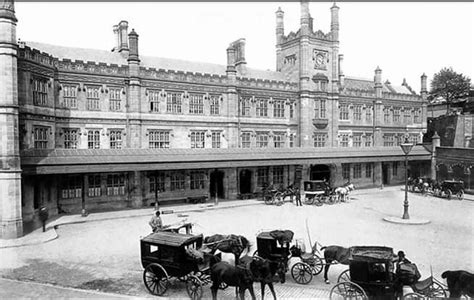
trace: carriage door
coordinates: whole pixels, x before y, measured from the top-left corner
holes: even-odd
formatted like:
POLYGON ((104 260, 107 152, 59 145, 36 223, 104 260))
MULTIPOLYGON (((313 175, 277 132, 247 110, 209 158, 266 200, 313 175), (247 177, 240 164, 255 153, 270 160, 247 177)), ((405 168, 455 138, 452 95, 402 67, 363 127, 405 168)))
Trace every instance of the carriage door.
POLYGON ((388 185, 390 183, 389 180, 389 168, 387 164, 382 163, 382 182, 384 185, 388 185))
POLYGON ((240 194, 246 194, 251 193, 251 182, 252 174, 250 170, 246 169, 245 170, 241 170, 239 174, 239 182, 240 186, 239 188, 240 194))
POLYGON ((223 185, 224 177, 224 172, 217 170, 217 169, 210 173, 210 187, 209 185, 210 190, 210 194, 211 198, 215 199, 216 197, 222 199, 224 198, 224 183, 223 185))

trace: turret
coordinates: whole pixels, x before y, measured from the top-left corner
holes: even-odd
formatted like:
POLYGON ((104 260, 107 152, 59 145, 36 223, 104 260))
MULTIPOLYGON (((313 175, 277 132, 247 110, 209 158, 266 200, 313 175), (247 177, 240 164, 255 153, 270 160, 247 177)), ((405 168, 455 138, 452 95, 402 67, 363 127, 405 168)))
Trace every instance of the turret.
POLYGON ((301 12, 300 23, 301 27, 300 31, 301 35, 309 35, 310 31, 310 19, 311 19, 309 11, 309 1, 307 0, 303 0, 300 2, 301 12))
POLYGON ((333 41, 338 41, 339 37, 339 7, 337 6, 335 2, 331 8, 331 33, 333 41))
POLYGON ((378 65, 375 71, 375 75, 374 79, 375 87, 376 98, 382 98, 382 70, 381 70, 378 65))

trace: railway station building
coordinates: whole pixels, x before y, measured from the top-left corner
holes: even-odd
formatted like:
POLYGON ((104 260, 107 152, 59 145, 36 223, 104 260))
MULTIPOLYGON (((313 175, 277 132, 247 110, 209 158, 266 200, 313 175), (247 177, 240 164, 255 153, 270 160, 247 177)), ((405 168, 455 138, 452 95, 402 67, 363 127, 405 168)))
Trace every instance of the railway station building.
POLYGON ((374 74, 366 74, 370 79, 348 76, 343 73, 343 56, 339 51, 339 7, 334 4, 330 9, 331 19, 330 32, 314 29, 308 2, 301 2, 300 28, 295 32, 285 32, 283 10, 276 10, 276 71, 253 70, 245 59, 245 38, 232 42, 226 50, 227 61, 213 64, 139 55, 139 34, 124 20, 111 28, 116 42, 112 51, 74 48, 31 41, 17 42, 13 0, 0 0, 0 65, 5 72, 0 73, 0 138, 1 167, 0 172, 1 238, 14 238, 22 235, 24 223, 37 220, 39 207, 46 206, 51 215, 109 209, 149 207, 158 198, 161 204, 183 201, 189 197, 204 196, 210 199, 237 199, 256 196, 266 184, 285 187, 294 182, 327 179, 333 187, 349 182, 360 188, 402 183, 405 175, 404 156, 399 144, 407 138, 416 144, 409 156, 409 171, 413 176, 430 174, 431 149, 421 144, 427 117, 427 76, 421 75, 421 91, 417 94, 405 81, 399 86, 383 80, 381 68, 374 66, 374 74))

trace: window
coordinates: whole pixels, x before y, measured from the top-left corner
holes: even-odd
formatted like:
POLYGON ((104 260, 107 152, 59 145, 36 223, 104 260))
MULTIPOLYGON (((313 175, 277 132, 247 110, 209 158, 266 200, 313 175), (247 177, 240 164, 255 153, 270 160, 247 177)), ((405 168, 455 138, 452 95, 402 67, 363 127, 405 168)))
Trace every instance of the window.
POLYGON ((268 113, 268 101, 265 99, 256 99, 256 113, 257 117, 267 117, 268 113))
POLYGON ((268 168, 258 168, 257 171, 257 186, 259 187, 263 187, 269 184, 269 172, 268 168))
POLYGON ((108 175, 107 178, 107 195, 109 196, 124 195, 125 193, 125 175, 121 174, 115 174, 113 175, 108 175))
POLYGON ((111 88, 109 91, 109 110, 112 111, 120 111, 121 109, 121 89, 117 88, 111 88))
POLYGON ((64 141, 64 148, 67 149, 77 149, 78 143, 78 129, 63 129, 64 141))
POLYGON ((249 132, 243 132, 241 137, 242 141, 241 140, 242 146, 242 148, 250 148, 251 146, 251 133, 249 132))
POLYGON ((166 106, 167 104, 167 112, 170 113, 181 113, 182 111, 182 94, 178 92, 168 92, 167 95, 166 106))
POLYGON ((413 122, 416 123, 420 123, 420 114, 421 114, 420 110, 416 109, 415 111, 414 109, 414 118, 413 122))
POLYGON ((149 90, 148 93, 148 99, 150 107, 150 112, 158 112, 160 111, 159 106, 159 97, 160 93, 159 91, 149 90))
POLYGON ((261 133, 257 133, 256 138, 256 147, 259 148, 264 148, 268 147, 268 135, 267 133, 259 132, 261 133))
POLYGON ((362 119, 362 106, 360 105, 356 105, 355 104, 353 113, 354 119, 354 120, 359 121, 362 119))
POLYGON ((357 178, 361 178, 362 176, 362 168, 361 164, 354 164, 353 167, 353 172, 354 176, 352 177, 357 178))
POLYGON ((343 134, 341 134, 340 137, 340 147, 348 147, 349 145, 349 134, 347 133, 343 134))
POLYGON ((34 148, 37 149, 47 149, 48 147, 48 140, 49 132, 48 134, 49 128, 47 127, 34 127, 34 137, 33 135, 34 141, 34 148))
POLYGON ((394 135, 392 134, 390 135, 385 135, 383 136, 384 144, 385 147, 389 147, 394 146, 394 135))
POLYGON ((410 134, 408 138, 410 143, 412 143, 417 144, 419 139, 419 135, 417 134, 410 134))
POLYGON ((63 98, 62 107, 67 108, 77 108, 77 87, 74 85, 63 85, 62 88, 63 94, 63 98))
POLYGON ((220 100, 218 96, 212 95, 210 97, 209 95, 210 105, 210 114, 213 115, 219 115, 220 113, 220 100))
POLYGON ((294 118, 294 104, 295 106, 294 102, 290 102, 289 107, 289 112, 290 118, 294 118))
POLYGON ((339 119, 342 120, 349 120, 349 108, 348 104, 340 104, 340 112, 339 119))
POLYGON ((122 131, 120 130, 112 130, 109 132, 110 144, 110 149, 122 149, 122 131))
POLYGON ((284 170, 282 166, 277 166, 279 167, 273 167, 273 184, 276 185, 283 185, 284 181, 283 174, 284 174, 284 170))
POLYGON ((292 134, 290 134, 289 139, 289 147, 292 148, 294 147, 294 135, 292 134))
POLYGON ((397 176, 398 172, 398 162, 393 162, 392 167, 392 174, 393 176, 397 176))
POLYGON ((362 145, 362 136, 359 132, 358 134, 354 134, 353 137, 353 142, 352 146, 355 147, 361 147, 362 145))
POLYGON ((365 137, 365 147, 372 147, 373 142, 373 138, 372 134, 366 134, 365 137))
POLYGON ((46 106, 47 104, 47 88, 48 82, 47 84, 47 79, 43 79, 35 78, 33 80, 33 104, 35 105, 42 106, 46 106))
POLYGON ((159 148, 169 148, 170 146, 170 133, 169 131, 151 130, 153 131, 149 131, 148 135, 149 141, 149 147, 150 149, 159 148))
POLYGON ((390 121, 390 108, 388 107, 384 107, 383 111, 384 115, 384 121, 385 123, 389 123, 390 121))
POLYGON ((323 133, 325 134, 317 133, 319 134, 314 134, 314 147, 326 147, 327 135, 327 134, 323 133))
POLYGON ((100 131, 98 130, 88 130, 88 149, 99 149, 100 147, 100 131))
POLYGON ((315 99, 314 102, 314 107, 315 109, 314 116, 316 119, 319 118, 325 118, 326 116, 326 100, 322 99, 315 99))
POLYGON ((273 116, 276 118, 284 118, 285 116, 285 104, 283 100, 275 100, 273 105, 273 116))
POLYGON ((343 179, 348 180, 350 179, 350 164, 342 164, 342 175, 343 179))
POLYGON ((372 123, 373 119, 372 121, 372 111, 373 107, 372 106, 368 106, 365 111, 366 113, 366 122, 368 123, 372 123))
POLYGON ((101 176, 99 175, 89 175, 88 178, 88 197, 100 197, 101 195, 101 176))
POLYGON ((283 148, 284 146, 284 134, 282 133, 275 133, 273 136, 274 147, 277 148, 283 148))
POLYGON ((63 199, 80 198, 82 197, 82 177, 80 176, 74 175, 76 176, 65 176, 62 182, 61 187, 61 198, 63 199))
POLYGON ((205 187, 205 175, 203 172, 199 171, 192 171, 190 174, 190 188, 191 190, 195 190, 204 189, 205 187))
POLYGON ((200 94, 189 94, 189 113, 192 114, 203 114, 203 99, 204 95, 200 94))
POLYGON ((399 123, 400 121, 400 109, 401 108, 397 107, 393 109, 393 122, 395 123, 399 123))
POLYGON ((185 188, 185 174, 182 172, 172 172, 170 178, 170 190, 173 191, 180 190, 184 190, 185 188))
POLYGON ((411 123, 411 110, 409 108, 405 108, 404 111, 404 123, 407 124, 411 123))
POLYGON ((165 190, 165 174, 160 172, 161 173, 153 174, 153 175, 149 177, 150 187, 149 186, 150 192, 151 193, 160 192, 164 192, 165 190))
POLYGON ((100 110, 99 90, 99 87, 88 87, 86 88, 87 108, 88 110, 92 110, 96 111, 100 110))
POLYGON ((251 98, 249 97, 242 97, 240 98, 241 110, 241 115, 244 116, 250 116, 250 104, 251 98))
POLYGON ((365 170, 366 176, 366 178, 371 178, 372 176, 373 164, 371 163, 367 163, 366 166, 365 170))
POLYGON ((221 148, 221 132, 217 131, 213 131, 212 133, 211 131, 212 147, 213 148, 221 148))
POLYGON ((203 131, 192 131, 190 135, 191 143, 191 148, 205 148, 205 132, 203 131))

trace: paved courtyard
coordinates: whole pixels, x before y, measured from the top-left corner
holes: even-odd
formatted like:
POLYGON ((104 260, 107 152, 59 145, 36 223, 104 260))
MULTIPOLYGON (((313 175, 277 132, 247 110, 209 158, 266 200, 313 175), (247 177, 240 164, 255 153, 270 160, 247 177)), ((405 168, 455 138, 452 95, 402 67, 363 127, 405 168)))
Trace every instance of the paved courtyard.
MULTIPOLYGON (((417 264, 423 277, 429 276, 431 268, 434 275, 439 278, 442 272, 449 269, 462 269, 473 271, 474 267, 474 201, 454 201, 409 193, 411 217, 429 219, 430 223, 426 225, 401 225, 382 221, 385 216, 401 216, 403 209, 403 191, 392 188, 366 194, 362 193, 354 194, 349 202, 333 205, 296 207, 289 202, 280 207, 261 204, 236 208, 187 213, 186 218, 195 224, 194 232, 210 235, 216 233, 232 233, 244 235, 254 244, 251 251, 255 250, 255 237, 259 230, 290 229, 295 232, 295 238, 303 238, 309 247, 305 222, 308 223, 312 240, 316 240, 323 245, 383 245, 393 247, 395 251, 404 250, 408 258, 417 264)), ((0 277, 45 283, 66 287, 95 290, 139 297, 150 297, 142 282, 142 268, 140 261, 139 239, 150 232, 148 221, 152 212, 150 208, 150 215, 62 226, 57 229, 59 238, 42 244, 13 248, 0 249, 0 277)), ((287 273, 287 283, 276 285, 277 295, 281 298, 327 298, 328 292, 332 286, 324 283, 321 275, 316 276, 308 286, 297 285, 287 273)), ((164 296, 172 298, 186 298, 186 292, 183 283, 176 282, 164 296)), ((333 284, 346 266, 339 265, 330 267, 329 278, 333 284)), ((165 224, 183 220, 176 215, 163 215, 165 224)), ((220 293, 219 297, 232 298, 232 288, 220 293)), ((209 287, 204 287, 204 297, 210 297, 209 287)), ((260 288, 255 285, 258 297, 260 288)), ((266 296, 270 296, 268 289, 266 296)))

